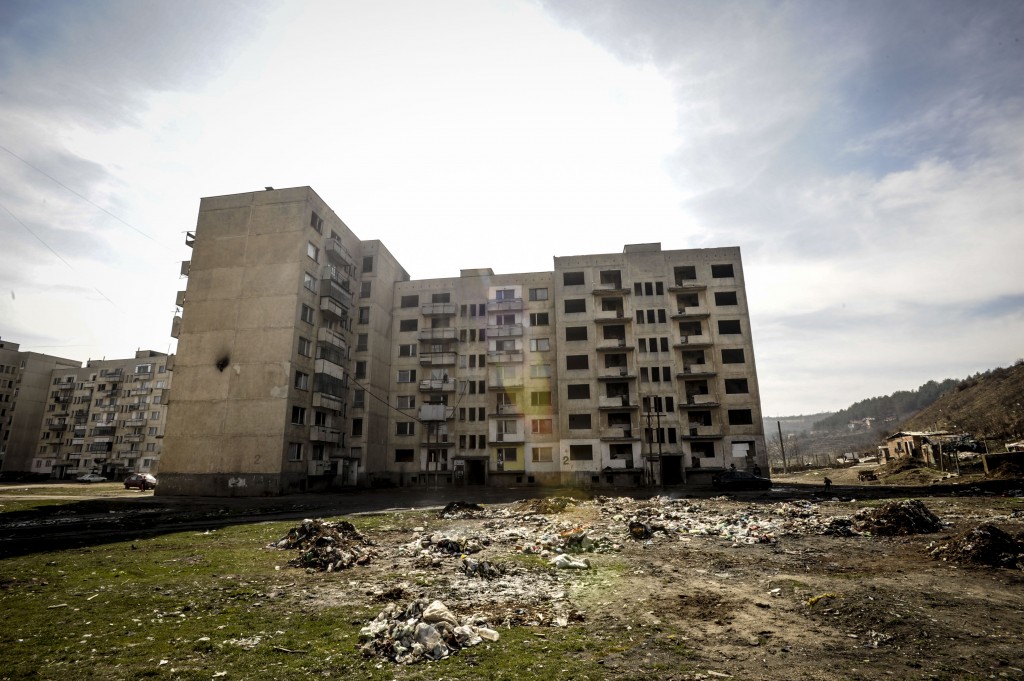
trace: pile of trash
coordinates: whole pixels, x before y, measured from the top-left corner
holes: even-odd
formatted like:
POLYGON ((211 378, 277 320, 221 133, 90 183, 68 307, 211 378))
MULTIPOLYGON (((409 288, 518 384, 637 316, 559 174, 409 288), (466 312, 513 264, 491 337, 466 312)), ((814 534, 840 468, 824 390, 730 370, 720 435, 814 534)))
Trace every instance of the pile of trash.
POLYGON ((500 637, 498 632, 488 627, 485 619, 477 615, 464 618, 461 623, 441 600, 430 602, 425 599, 417 599, 404 608, 394 603, 390 604, 372 621, 360 630, 361 652, 368 657, 382 657, 400 664, 411 664, 422 661, 443 659, 463 648, 477 645, 485 641, 497 641, 500 637))
POLYGON ((438 517, 442 519, 453 519, 478 517, 486 510, 483 505, 462 501, 454 501, 447 504, 442 510, 438 512, 438 517))
POLYGON ((289 561, 289 565, 319 571, 331 572, 369 563, 374 553, 366 547, 373 545, 348 521, 328 522, 318 519, 304 519, 302 524, 289 530, 285 536, 269 546, 283 550, 299 549, 299 556, 289 561))
POLYGON ((416 564, 422 567, 441 567, 444 557, 457 557, 478 553, 491 544, 490 538, 486 537, 467 536, 459 534, 451 535, 436 532, 432 533, 422 533, 418 535, 409 543, 399 548, 399 555, 413 555, 416 559, 416 564))
POLYGON ((880 507, 872 509, 863 509, 853 515, 853 529, 859 533, 883 536, 897 536, 933 533, 942 530, 943 522, 919 500, 912 499, 886 503, 880 507))
POLYGON ((499 541, 512 546, 518 554, 536 555, 545 558, 567 553, 614 553, 622 550, 621 544, 602 534, 593 532, 591 528, 567 523, 549 523, 538 527, 538 531, 531 531, 528 527, 522 526, 506 530, 499 535, 499 541))
POLYGON ((527 514, 539 514, 548 515, 563 513, 568 507, 578 505, 580 501, 571 497, 552 497, 548 498, 534 499, 519 501, 512 505, 515 512, 527 514))
POLYGON ((935 559, 966 564, 979 564, 1011 569, 1024 569, 1024 536, 1019 535, 1015 537, 991 524, 982 524, 941 543, 933 542, 928 548, 930 555, 935 559))

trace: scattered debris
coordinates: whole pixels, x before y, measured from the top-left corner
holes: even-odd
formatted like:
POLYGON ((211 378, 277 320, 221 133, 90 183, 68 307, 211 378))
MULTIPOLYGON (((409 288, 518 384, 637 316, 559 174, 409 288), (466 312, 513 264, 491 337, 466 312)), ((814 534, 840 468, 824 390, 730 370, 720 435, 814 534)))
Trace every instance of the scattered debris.
POLYGON ((474 517, 477 513, 485 511, 485 508, 479 504, 462 501, 454 501, 449 503, 438 513, 438 517, 444 519, 452 519, 459 518, 474 517))
POLYGON ((843 595, 832 592, 827 592, 822 594, 809 598, 807 602, 808 606, 813 607, 820 601, 823 599, 832 599, 843 598, 843 595))
POLYGON ((943 527, 942 521, 919 500, 912 499, 886 503, 882 507, 871 509, 863 509, 854 515, 853 529, 861 533, 868 533, 881 536, 897 536, 939 532, 943 527))
POLYGON ((363 643, 360 649, 364 655, 382 657, 400 664, 411 664, 422 661, 443 659, 463 648, 477 645, 485 641, 499 641, 499 633, 488 626, 486 620, 477 615, 466 617, 461 623, 445 604, 438 600, 428 603, 427 599, 417 599, 402 609, 396 604, 390 604, 371 622, 360 630, 360 639, 363 643))
POLYGON ((1014 537, 992 524, 982 524, 977 527, 962 533, 942 543, 933 542, 928 548, 930 555, 936 559, 965 564, 978 564, 1011 569, 1024 569, 1024 537, 1014 537))
POLYGON ((289 561, 289 565, 313 570, 331 572, 369 563, 373 555, 366 547, 372 545, 352 524, 346 521, 328 522, 318 519, 306 519, 298 526, 292 529, 281 539, 269 546, 282 550, 299 549, 300 556, 289 561))

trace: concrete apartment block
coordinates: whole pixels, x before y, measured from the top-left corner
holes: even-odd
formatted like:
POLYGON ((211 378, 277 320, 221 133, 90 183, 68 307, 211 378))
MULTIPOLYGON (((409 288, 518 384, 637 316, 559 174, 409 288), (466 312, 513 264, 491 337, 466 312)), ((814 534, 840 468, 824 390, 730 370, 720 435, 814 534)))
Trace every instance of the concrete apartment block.
POLYGON ((740 252, 738 247, 663 251, 659 243, 628 245, 619 253, 558 257, 551 272, 496 274, 488 268, 462 270, 458 277, 414 281, 379 241, 360 241, 309 187, 203 198, 195 233, 188 236, 194 257, 182 267, 189 280, 173 330, 179 341, 158 494, 265 495, 342 486, 417 485, 541 485, 614 486, 704 484, 716 472, 731 468, 768 470, 740 252))

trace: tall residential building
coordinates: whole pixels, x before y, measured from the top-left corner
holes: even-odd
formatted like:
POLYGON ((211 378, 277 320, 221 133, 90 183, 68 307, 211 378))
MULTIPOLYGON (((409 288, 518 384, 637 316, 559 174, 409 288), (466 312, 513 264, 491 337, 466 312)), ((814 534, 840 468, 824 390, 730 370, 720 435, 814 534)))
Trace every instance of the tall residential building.
POLYGON ((37 448, 32 460, 32 472, 59 479, 76 477, 86 473, 98 473, 110 479, 122 479, 130 473, 157 473, 166 421, 166 397, 171 384, 170 364, 173 357, 162 353, 139 350, 132 359, 90 360, 85 366, 61 367, 53 370, 49 376, 45 408, 41 425, 37 425, 37 448))
POLYGON ((76 361, 35 352, 21 351, 19 344, 0 339, 0 478, 18 478, 40 472, 34 469, 33 457, 37 451, 40 425, 42 421, 52 372, 56 369, 79 367, 80 363, 76 361))
POLYGON ((347 485, 673 485, 706 483, 717 470, 768 468, 739 248, 662 250, 659 244, 629 245, 620 253, 556 257, 553 271, 498 275, 489 269, 466 269, 453 278, 413 280, 379 241, 361 241, 309 187, 202 199, 196 231, 186 238, 194 253, 181 270, 189 276, 173 331, 179 342, 161 473, 160 494, 263 495, 347 485))

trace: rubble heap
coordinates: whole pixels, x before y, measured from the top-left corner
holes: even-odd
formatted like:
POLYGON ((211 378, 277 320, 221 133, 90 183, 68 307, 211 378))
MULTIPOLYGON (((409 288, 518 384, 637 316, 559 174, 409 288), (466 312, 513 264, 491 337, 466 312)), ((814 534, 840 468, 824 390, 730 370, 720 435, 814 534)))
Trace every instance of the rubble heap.
POLYGON ((454 501, 447 504, 442 510, 438 512, 438 518, 445 519, 472 518, 485 511, 485 508, 479 504, 462 501, 454 501))
POLYGON ((404 608, 394 603, 390 604, 372 621, 360 630, 361 652, 368 657, 379 656, 400 664, 410 664, 422 661, 443 659, 463 648, 477 645, 484 641, 496 641, 500 638, 498 632, 488 627, 486 620, 479 616, 465 617, 461 623, 441 600, 430 602, 425 599, 417 599, 404 608))
POLYGON ((939 543, 933 542, 928 548, 930 554, 935 559, 966 564, 979 564, 1012 569, 1024 569, 1024 538, 1020 535, 1015 537, 990 524, 982 524, 977 527, 962 533, 946 541, 939 543))
POLYGON ((543 514, 548 515, 561 513, 565 511, 567 507, 578 505, 580 501, 571 497, 552 497, 548 498, 524 500, 517 502, 513 505, 519 513, 543 514))
POLYGON ((884 504, 878 508, 860 510, 853 517, 853 529, 858 532, 884 536, 896 536, 933 533, 943 529, 943 522, 919 500, 903 500, 884 504))
POLYGON ((283 550, 299 550, 299 556, 289 561, 289 565, 319 571, 331 572, 369 563, 373 554, 367 547, 373 545, 348 521, 328 522, 318 519, 305 519, 300 525, 289 530, 284 537, 270 546, 283 550))

